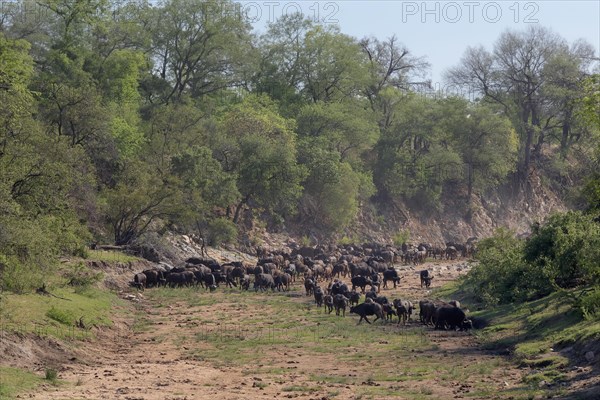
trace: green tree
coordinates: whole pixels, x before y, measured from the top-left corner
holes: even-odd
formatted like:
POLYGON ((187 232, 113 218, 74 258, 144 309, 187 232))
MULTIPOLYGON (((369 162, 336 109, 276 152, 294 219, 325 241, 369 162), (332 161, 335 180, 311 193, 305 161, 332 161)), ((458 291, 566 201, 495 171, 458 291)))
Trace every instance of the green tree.
POLYGON ((357 41, 353 38, 340 32, 338 28, 332 25, 315 24, 300 14, 293 14, 282 17, 269 26, 268 32, 262 37, 262 45, 263 53, 260 72, 257 78, 259 90, 271 94, 278 99, 294 99, 291 90, 309 102, 336 101, 357 96, 365 86, 368 74, 366 58, 357 41))
POLYGON ((511 124, 509 119, 502 115, 501 110, 496 110, 484 104, 478 104, 470 105, 462 99, 449 99, 444 103, 450 103, 455 106, 451 111, 453 116, 444 118, 452 135, 452 145, 460 155, 465 169, 465 181, 467 188, 467 201, 470 202, 474 188, 481 190, 498 185, 504 181, 508 174, 514 171, 516 164, 518 141, 517 135, 511 124))
POLYGON ((439 208, 444 184, 453 181, 458 182, 461 178, 463 165, 460 155, 452 145, 451 135, 443 116, 444 102, 413 95, 408 95, 394 102, 395 114, 393 125, 383 131, 380 139, 376 146, 377 158, 374 171, 374 180, 380 193, 388 198, 403 196, 414 201, 424 208, 439 208))
POLYGON ((313 138, 320 137, 325 139, 322 143, 327 146, 328 150, 337 152, 341 160, 350 162, 355 165, 360 163, 362 154, 366 151, 371 149, 378 139, 379 131, 372 112, 358 101, 309 104, 302 108, 297 116, 298 130, 300 135, 313 138))
POLYGON ((327 149, 324 138, 303 139, 298 161, 308 169, 308 174, 303 184, 305 189, 300 202, 300 220, 303 225, 312 227, 316 226, 330 232, 337 232, 349 225, 356 216, 361 202, 366 200, 374 194, 374 187, 368 175, 355 171, 349 163, 341 159, 339 152, 327 149))
POLYGON ((59 255, 77 253, 87 238, 86 230, 80 225, 76 204, 82 187, 93 182, 87 171, 89 167, 87 160, 80 150, 71 147, 61 138, 46 136, 33 117, 36 105, 28 86, 33 75, 33 59, 28 55, 29 45, 24 41, 7 39, 0 33, 0 100, 3 104, 0 116, 0 222, 0 285, 7 290, 23 292, 39 285, 57 262, 59 255))
MULTIPOLYGON (((179 219, 181 224, 189 230, 197 230, 201 237, 206 237, 205 228, 211 230, 210 220, 214 219, 216 209, 224 209, 238 201, 240 196, 236 186, 235 176, 224 172, 221 165, 212 155, 212 150, 204 146, 192 146, 173 156, 171 160, 172 165, 171 170, 172 174, 180 180, 180 189, 182 193, 182 213, 179 219)), ((224 225, 223 223, 216 223, 218 227, 224 225)))
POLYGON ((147 231, 151 224, 163 222, 176 218, 181 211, 181 204, 180 194, 173 182, 161 179, 148 165, 138 161, 134 161, 125 165, 114 187, 105 189, 103 193, 107 221, 111 227, 115 245, 129 245, 147 231))
POLYGON ((450 82, 460 87, 464 87, 482 96, 483 100, 500 105, 504 108, 519 136, 519 148, 518 171, 522 189, 527 187, 532 163, 540 160, 542 151, 553 131, 559 127, 563 130, 561 144, 564 152, 572 135, 572 100, 576 83, 584 75, 593 51, 590 46, 584 43, 578 43, 570 49, 564 39, 548 29, 538 26, 533 26, 524 31, 504 31, 495 44, 492 52, 482 47, 468 48, 459 65, 448 72, 447 77, 450 82))
POLYGON ((160 79, 168 83, 170 88, 164 95, 163 101, 167 102, 179 100, 186 93, 196 98, 223 89, 241 85, 247 77, 244 73, 252 62, 250 25, 235 12, 235 4, 229 0, 222 0, 207 2, 200 2, 192 0, 169 0, 153 9, 153 21, 150 27, 152 34, 152 48, 155 74, 160 79))
POLYGON ((556 287, 567 288, 598 283, 600 279, 600 272, 597 261, 599 255, 600 235, 600 224, 593 221, 593 217, 576 211, 553 215, 542 225, 534 225, 532 234, 524 247, 524 259, 546 274, 556 287))
POLYGON ((259 207, 281 216, 293 213, 298 198, 302 190, 300 183, 304 174, 303 168, 298 165, 296 158, 296 135, 294 131, 294 121, 283 118, 278 114, 276 105, 265 96, 249 95, 240 103, 224 114, 220 125, 221 141, 215 146, 215 156, 222 163, 224 171, 236 175, 237 187, 241 195, 241 199, 236 206, 233 221, 238 222, 242 208, 246 206, 259 207))
MULTIPOLYGON (((381 92, 390 87, 399 89, 405 92, 411 91, 411 83, 409 80, 421 77, 430 65, 425 61, 424 57, 416 57, 412 55, 408 48, 399 43, 395 35, 383 41, 381 41, 376 38, 372 37, 365 38, 360 41, 361 48, 368 58, 369 80, 365 89, 365 93, 374 111, 383 112, 384 108, 380 98, 381 92)), ((385 123, 381 127, 388 127, 385 123)))

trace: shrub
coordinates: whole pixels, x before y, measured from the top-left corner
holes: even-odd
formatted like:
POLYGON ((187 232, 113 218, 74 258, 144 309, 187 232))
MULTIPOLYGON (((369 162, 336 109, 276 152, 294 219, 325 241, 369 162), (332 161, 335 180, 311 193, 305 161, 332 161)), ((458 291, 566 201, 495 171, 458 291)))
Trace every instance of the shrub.
POLYGON ((234 241, 237 237, 238 233, 237 228, 233 222, 225 218, 218 218, 211 221, 208 226, 208 244, 214 246, 219 245, 223 243, 230 243, 234 241))
POLYGON ((66 325, 70 325, 74 324, 75 318, 70 312, 56 308, 56 307, 52 306, 46 313, 47 317, 60 323, 66 325))
MULTIPOLYGON (((597 266, 597 261, 600 257, 600 226, 592 217, 578 211, 552 215, 544 225, 533 224, 531 237, 526 241, 518 240, 510 231, 500 230, 492 237, 479 242, 477 258, 479 262, 467 276, 464 282, 464 289, 472 294, 478 300, 488 304, 508 303, 543 297, 557 290, 593 285, 600 281, 600 270, 597 266)), ((582 303, 582 311, 592 316, 597 312, 600 294, 589 294, 582 303)))
POLYGON ((351 245, 359 242, 358 236, 355 234, 350 237, 346 235, 343 236, 338 242, 338 244, 342 246, 351 245))
POLYGON ((596 283, 600 277, 600 272, 597 266, 597 261, 600 256, 600 224, 594 222, 591 216, 578 212, 572 211, 551 216, 544 225, 534 225, 532 235, 524 247, 524 260, 537 267, 552 280, 552 283, 562 288, 569 288, 596 283))
POLYGON ((584 318, 588 320, 593 320, 600 319, 600 287, 596 287, 591 291, 587 293, 580 299, 579 303, 579 307, 582 313, 584 318))
POLYGON ((33 290, 41 286, 44 280, 44 276, 43 272, 39 267, 33 266, 27 266, 18 261, 17 257, 7 257, 0 254, 0 289, 19 294, 22 294, 33 290))
POLYGON ((45 379, 53 383, 55 383, 57 379, 58 375, 56 369, 52 368, 46 368, 45 371, 45 379))
POLYGON ((309 236, 305 235, 300 238, 300 243, 303 247, 307 247, 311 246, 311 240, 309 236))
POLYGON ((524 261, 522 255, 524 243, 515 237, 514 233, 504 229, 499 229, 492 238, 482 240, 478 245, 477 258, 479 262, 466 277, 463 285, 465 290, 474 296, 477 300, 489 305, 509 303, 515 301, 521 301, 549 294, 552 290, 552 286, 548 277, 540 270, 524 261))
POLYGON ((403 230, 401 230, 396 234, 392 237, 395 246, 400 246, 405 243, 410 239, 410 231, 407 229, 403 230))
POLYGON ((102 279, 102 273, 93 271, 86 267, 84 263, 78 263, 70 268, 65 274, 66 279, 68 284, 80 288, 85 288, 90 286, 98 282, 102 279))

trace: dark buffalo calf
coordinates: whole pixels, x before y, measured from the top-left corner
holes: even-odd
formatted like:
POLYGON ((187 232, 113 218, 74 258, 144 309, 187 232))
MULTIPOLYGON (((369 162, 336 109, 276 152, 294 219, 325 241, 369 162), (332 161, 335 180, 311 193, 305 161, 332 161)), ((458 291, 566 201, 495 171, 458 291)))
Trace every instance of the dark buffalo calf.
POLYGON ((423 270, 421 271, 420 272, 420 278, 421 286, 422 288, 425 283, 426 288, 429 288, 431 284, 431 280, 433 279, 433 275, 430 274, 428 270, 423 270))
POLYGON ((323 305, 324 293, 320 286, 315 286, 314 291, 314 296, 315 302, 318 307, 320 307, 323 305))
POLYGON ((315 287, 315 283, 314 282, 311 278, 307 278, 304 282, 305 292, 306 290, 306 295, 308 296, 312 295, 315 287))
POLYGON ((292 278, 291 278, 290 274, 286 273, 284 273, 279 275, 274 278, 275 287, 276 287, 278 291, 289 291, 292 278))
POLYGON ((324 296, 324 300, 325 310, 329 313, 331 313, 333 311, 334 305, 334 300, 333 296, 329 295, 325 295, 327 296, 324 296))
POLYGON ((349 303, 352 305, 358 305, 360 298, 361 294, 355 291, 350 291, 349 294, 348 299, 349 297, 349 303))
POLYGON ((155 286, 159 286, 163 285, 166 281, 165 280, 162 271, 157 270, 153 269, 151 269, 143 271, 143 274, 146 275, 146 286, 149 287, 155 286))
POLYGON ((333 304, 336 310, 336 315, 340 316, 340 311, 342 312, 342 316, 346 317, 345 316, 345 312, 348 305, 349 299, 345 296, 342 294, 338 294, 333 297, 333 304))
POLYGON ((391 304, 383 304, 382 306, 383 312, 385 316, 386 321, 392 321, 394 315, 397 315, 396 311, 394 309, 391 304))
POLYGON ((241 278, 240 283, 240 288, 244 290, 249 290, 250 284, 250 276, 246 274, 241 278))
POLYGON ((134 275, 133 284, 133 286, 139 288, 137 289, 143 290, 146 286, 147 278, 145 274, 143 273, 138 273, 134 275))
POLYGON ((428 300, 421 300, 419 303, 419 309, 420 309, 419 313, 421 321, 426 325, 433 324, 433 320, 436 309, 436 305, 428 300))
POLYGON ((177 272, 168 274, 166 278, 166 283, 171 287, 176 287, 189 286, 194 283, 194 273, 190 271, 185 271, 183 272, 177 272))
POLYGON ((396 299, 393 302, 394 308, 396 309, 396 313, 398 317, 398 325, 401 321, 405 324, 410 318, 411 313, 412 315, 412 310, 413 306, 411 302, 406 300, 396 299))

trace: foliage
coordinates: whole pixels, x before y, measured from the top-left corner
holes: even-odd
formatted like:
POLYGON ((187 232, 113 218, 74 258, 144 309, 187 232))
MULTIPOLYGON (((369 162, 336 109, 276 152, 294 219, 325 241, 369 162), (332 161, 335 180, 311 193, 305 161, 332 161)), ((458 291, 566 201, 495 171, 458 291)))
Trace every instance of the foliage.
POLYGON ((564 39, 551 30, 541 26, 531 26, 522 31, 507 30, 501 34, 491 51, 481 46, 468 48, 458 65, 447 72, 447 80, 452 84, 476 93, 484 101, 501 107, 510 119, 519 138, 517 168, 522 186, 528 182, 531 167, 543 159, 542 150, 553 144, 559 144, 561 156, 565 157, 574 143, 587 141, 591 132, 587 124, 579 124, 576 118, 579 113, 581 92, 578 88, 589 75, 596 50, 586 42, 577 41, 570 47, 564 39))
POLYGON ((523 248, 524 260, 545 273, 555 286, 565 288, 594 284, 600 282, 600 270, 598 270, 598 263, 600 240, 600 225, 589 215, 573 211, 562 214, 556 214, 552 216, 542 225, 534 225, 532 235, 523 248))
MULTIPOLYGON (((248 21, 240 16, 237 2, 222 0, 207 3, 188 0, 133 2, 46 0, 38 2, 44 12, 34 17, 20 6, 0 20, 0 254, 3 265, 0 280, 3 288, 24 293, 45 281, 62 255, 83 255, 90 240, 129 244, 145 234, 171 229, 207 236, 213 227, 218 242, 235 237, 234 228, 219 218, 225 217, 242 231, 246 217, 267 219, 280 228, 297 227, 305 233, 341 234, 369 202, 401 202, 408 209, 442 214, 450 193, 469 208, 473 196, 506 184, 518 172, 521 179, 514 196, 522 195, 534 166, 550 180, 550 186, 586 185, 582 193, 590 210, 598 205, 597 165, 598 161, 597 79, 594 48, 582 41, 570 43, 542 26, 501 33, 493 50, 469 48, 460 64, 447 74, 451 83, 477 89, 478 99, 427 96, 411 89, 411 82, 424 78, 429 63, 394 38, 352 38, 334 25, 311 20, 300 14, 289 14, 269 23, 265 34, 254 34, 248 21)), ((543 256, 535 264, 550 263, 557 268, 547 269, 549 282, 562 286, 568 256, 543 256)), ((575 268, 586 269, 587 262, 581 254, 575 268)))
POLYGON ((45 371, 45 379, 49 381, 54 384, 56 383, 58 376, 58 374, 56 370, 52 368, 46 368, 45 371))
POLYGON ((464 288, 479 301, 488 304, 502 304, 522 301, 545 296, 557 290, 593 285, 597 285, 600 277, 597 265, 600 236, 600 225, 590 217, 577 211, 552 215, 544 225, 534 224, 531 237, 525 241, 517 239, 512 232, 501 229, 492 237, 478 243, 477 259, 478 263, 467 276, 464 282, 464 288))
POLYGON ((241 196, 233 217, 234 222, 238 222, 242 207, 252 202, 274 214, 285 215, 293 213, 294 205, 301 193, 301 180, 305 171, 297 162, 296 135, 294 131, 294 122, 279 115, 274 104, 268 97, 250 95, 228 112, 221 125, 222 139, 216 147, 216 156, 223 166, 223 170, 236 176, 237 186, 241 196))
POLYGON ((600 287, 597 286, 589 292, 584 295, 579 301, 578 305, 583 315, 586 320, 600 320, 600 287))
POLYGON ((70 326, 74 324, 76 318, 73 314, 65 310, 52 306, 46 313, 47 317, 64 325, 70 326))
POLYGON ((147 230, 151 223, 176 215, 179 209, 178 194, 170 183, 151 173, 149 166, 141 163, 136 162, 127 165, 118 184, 113 188, 106 189, 105 194, 106 202, 111 205, 106 212, 108 221, 112 229, 115 244, 119 245, 128 244, 138 237, 147 230))
POLYGON ((403 244, 408 243, 408 242, 410 238, 410 231, 407 229, 403 229, 405 230, 401 230, 393 236, 393 242, 395 246, 400 246, 403 244))
POLYGON ((237 234, 238 234, 236 226, 233 222, 225 218, 216 218, 209 223, 208 228, 208 244, 213 246, 217 246, 226 243, 230 243, 234 242, 237 238, 237 234))
POLYGON ((82 261, 70 267, 65 271, 64 276, 66 280, 68 285, 73 286, 79 288, 86 288, 99 282, 103 278, 103 274, 100 272, 95 272, 86 267, 86 266, 82 261))
POLYGON ((465 289, 479 301, 489 305, 509 303, 515 301, 524 301, 539 293, 548 294, 551 290, 549 281, 543 271, 539 271, 528 264, 523 259, 523 242, 516 238, 512 232, 500 228, 492 238, 485 239, 478 243, 477 259, 478 263, 469 273, 464 282, 465 289))
POLYGON ((4 399, 11 399, 16 398, 17 394, 21 392, 33 390, 33 389, 42 384, 42 379, 36 374, 23 370, 2 366, 0 369, 0 375, 2 378, 0 384, 0 397, 4 399))

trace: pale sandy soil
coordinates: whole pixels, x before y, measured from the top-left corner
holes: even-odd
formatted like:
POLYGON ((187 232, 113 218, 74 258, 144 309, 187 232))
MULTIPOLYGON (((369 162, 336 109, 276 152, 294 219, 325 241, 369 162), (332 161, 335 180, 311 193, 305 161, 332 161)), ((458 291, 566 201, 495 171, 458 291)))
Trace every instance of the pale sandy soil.
MULTIPOLYGON (((513 366, 502 357, 479 349, 473 335, 467 333, 425 331, 430 346, 417 352, 390 353, 389 358, 372 358, 367 354, 361 357, 361 347, 351 346, 341 352, 355 355, 352 362, 340 361, 340 350, 319 353, 300 347, 288 349, 284 346, 262 346, 259 354, 241 364, 226 364, 190 356, 211 345, 200 340, 182 341, 181 337, 190 339, 205 327, 192 317, 207 312, 207 306, 189 306, 183 298, 161 308, 146 294, 138 305, 138 317, 145 314, 147 330, 132 330, 133 316, 124 318, 116 329, 98 333, 98 339, 85 344, 79 352, 82 359, 65 366, 58 375, 64 383, 57 386, 46 385, 35 393, 27 394, 21 397, 43 400, 90 399, 150 400, 172 400, 203 399, 218 400, 284 398, 313 399, 403 398, 397 393, 413 393, 406 398, 433 398, 444 399, 473 397, 471 388, 482 385, 499 391, 520 385, 524 371, 513 366), (438 363, 440 370, 449 363, 459 369, 480 365, 497 371, 485 371, 483 375, 454 381, 452 376, 434 373, 438 363), (433 371, 418 373, 408 367, 425 359, 433 371), (341 378, 321 382, 313 377, 324 373, 341 378), (379 374, 385 374, 385 380, 378 380, 379 374), (397 381, 388 377, 397 376, 397 381)), ((418 271, 424 267, 402 267, 403 280, 398 289, 382 291, 389 299, 401 296, 415 301, 429 296, 429 291, 419 287, 418 271)), ((263 313, 259 303, 252 303, 242 308, 226 301, 212 309, 232 325, 246 323, 249 318, 263 313)), ((466 272, 463 263, 442 263, 438 265, 427 264, 435 276, 433 287, 440 286, 466 272)), ((393 335, 401 329, 422 329, 415 320, 407 327, 399 327, 395 324, 360 325, 366 330, 387 329, 390 338, 379 342, 378 346, 396 346, 402 335, 393 335)), ((311 299, 302 295, 301 283, 297 282, 292 291, 296 295, 287 297, 287 301, 305 303, 310 312, 323 313, 311 305, 311 299)), ((346 315, 356 321, 357 316, 346 315)), ((248 336, 257 333, 245 332, 248 336)), ((457 373, 456 378, 465 376, 457 373)))

